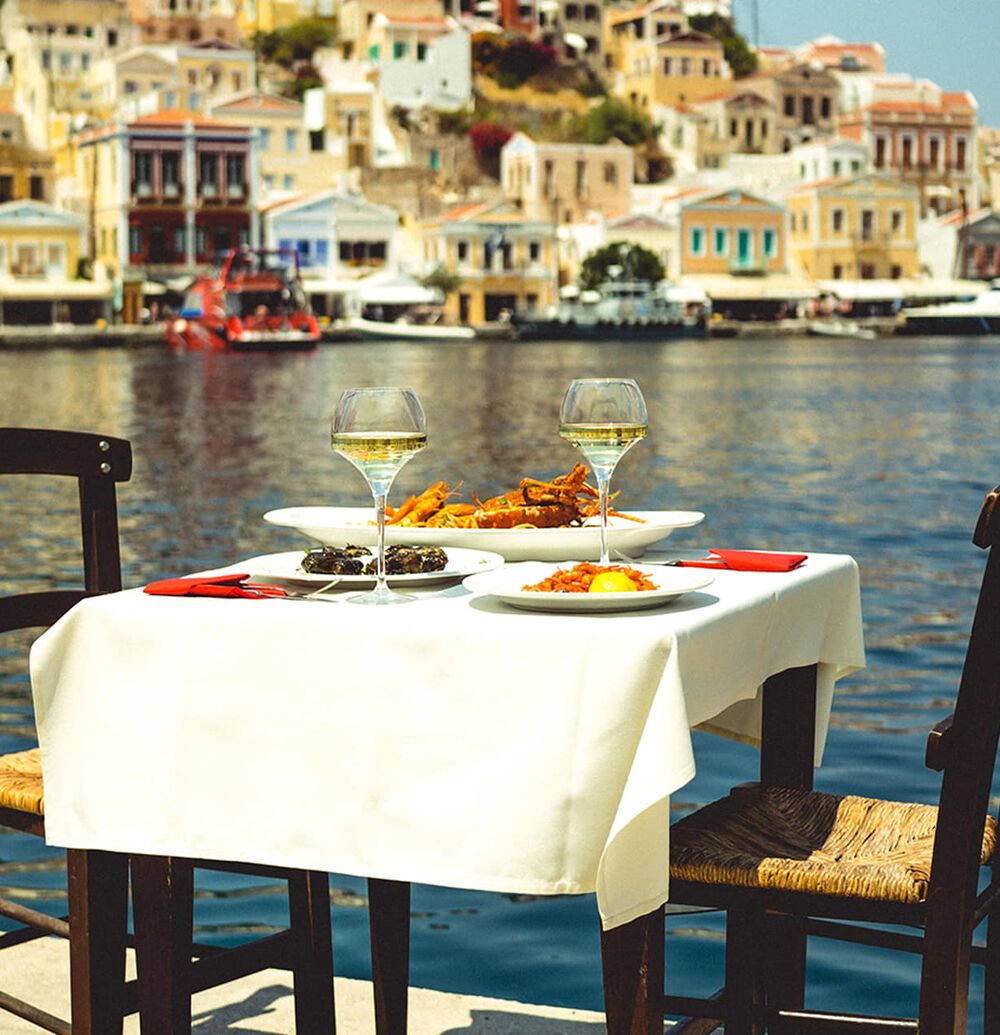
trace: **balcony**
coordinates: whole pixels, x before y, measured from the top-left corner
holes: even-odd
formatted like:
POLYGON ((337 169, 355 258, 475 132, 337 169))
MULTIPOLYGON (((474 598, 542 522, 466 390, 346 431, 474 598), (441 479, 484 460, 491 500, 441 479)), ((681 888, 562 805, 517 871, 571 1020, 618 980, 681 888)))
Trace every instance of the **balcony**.
POLYGON ((12 277, 26 279, 37 279, 44 278, 46 274, 46 270, 43 263, 33 260, 22 260, 13 264, 11 268, 12 277))
POLYGON ((728 261, 727 268, 729 274, 739 276, 765 276, 768 272, 770 259, 762 257, 752 257, 748 258, 732 258, 728 261))

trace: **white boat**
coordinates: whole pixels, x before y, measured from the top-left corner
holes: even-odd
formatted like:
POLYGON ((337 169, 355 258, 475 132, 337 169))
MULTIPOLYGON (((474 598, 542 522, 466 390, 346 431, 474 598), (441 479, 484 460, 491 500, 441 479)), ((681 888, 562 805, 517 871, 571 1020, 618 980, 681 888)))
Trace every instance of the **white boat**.
POLYGON ((994 280, 989 290, 970 301, 959 301, 920 307, 909 307, 902 310, 903 322, 900 331, 909 334, 930 334, 975 335, 1000 334, 1000 280, 994 280))
POLYGON ((821 319, 812 321, 808 328, 809 333, 813 335, 833 337, 841 337, 868 340, 876 339, 877 335, 874 329, 861 326, 857 321, 838 319, 821 319))
POLYGON ((369 320, 362 317, 351 317, 346 322, 346 328, 367 340, 404 340, 434 342, 439 341, 469 341, 477 337, 474 329, 468 326, 413 322, 403 319, 390 322, 369 320))

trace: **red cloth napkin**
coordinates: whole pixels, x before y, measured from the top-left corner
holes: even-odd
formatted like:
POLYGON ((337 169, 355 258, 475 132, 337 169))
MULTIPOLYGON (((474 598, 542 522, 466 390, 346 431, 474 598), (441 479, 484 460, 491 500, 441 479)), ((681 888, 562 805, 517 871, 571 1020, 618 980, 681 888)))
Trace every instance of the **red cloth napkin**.
POLYGON ((285 589, 275 586, 260 584, 244 584, 250 578, 250 574, 228 574, 219 576, 201 576, 172 578, 156 581, 144 587, 144 592, 154 595, 232 597, 258 599, 286 595, 285 589))
POLYGON ((673 562, 678 566, 713 568, 740 571, 780 572, 793 570, 805 561, 808 555, 803 554, 750 551, 709 549, 710 557, 692 561, 681 561, 673 562))

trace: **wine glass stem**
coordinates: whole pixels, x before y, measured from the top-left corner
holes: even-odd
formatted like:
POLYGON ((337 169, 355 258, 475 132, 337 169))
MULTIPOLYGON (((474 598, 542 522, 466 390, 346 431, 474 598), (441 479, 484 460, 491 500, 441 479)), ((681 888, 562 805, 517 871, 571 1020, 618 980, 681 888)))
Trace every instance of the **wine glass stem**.
POLYGON ((385 549, 385 515, 387 496, 387 489, 373 488, 373 495, 377 526, 376 584, 374 592, 381 599, 387 598, 390 594, 386 578, 385 549))
POLYGON ((600 530, 600 565, 606 566, 610 563, 609 554, 607 530, 610 480, 613 469, 600 466, 594 468, 596 477, 599 496, 600 530))

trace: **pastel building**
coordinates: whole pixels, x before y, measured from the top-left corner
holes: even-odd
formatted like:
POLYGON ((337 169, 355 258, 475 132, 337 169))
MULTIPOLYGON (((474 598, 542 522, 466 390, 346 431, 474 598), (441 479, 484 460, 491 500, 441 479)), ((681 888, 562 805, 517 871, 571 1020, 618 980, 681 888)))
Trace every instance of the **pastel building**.
POLYGON ((501 185, 507 198, 515 202, 529 218, 564 224, 581 220, 590 212, 599 212, 609 217, 625 214, 630 206, 634 156, 631 148, 617 141, 602 145, 538 142, 523 133, 516 133, 501 149, 500 161, 501 185))
POLYGON ((445 315, 453 322, 478 324, 498 320, 504 312, 539 313, 556 302, 558 285, 558 241, 552 221, 532 217, 510 202, 464 204, 423 225, 424 262, 428 271, 440 265, 461 278, 459 289, 447 297, 445 315))
POLYGON ((729 190, 697 196, 681 202, 679 207, 680 249, 680 273, 685 274, 760 274, 786 271, 787 265, 786 242, 786 213, 783 207, 764 198, 739 189, 729 190))
POLYGON ((790 191, 787 198, 789 217, 789 247, 804 272, 815 280, 884 280, 916 277, 920 268, 918 247, 919 193, 915 187, 883 174, 874 173, 846 179, 835 179, 803 184, 790 191))

